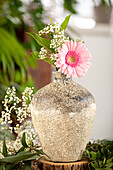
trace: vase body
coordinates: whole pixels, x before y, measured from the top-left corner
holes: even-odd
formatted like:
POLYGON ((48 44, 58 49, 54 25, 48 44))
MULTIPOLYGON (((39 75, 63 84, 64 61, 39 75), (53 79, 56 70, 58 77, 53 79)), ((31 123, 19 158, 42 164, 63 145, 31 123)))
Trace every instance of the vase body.
POLYGON ((48 155, 49 155, 52 161, 67 162, 81 160, 84 151, 90 135, 94 121, 96 112, 96 106, 95 101, 91 93, 81 86, 77 84, 72 81, 67 79, 60 73, 55 72, 55 79, 53 82, 39 90, 34 96, 31 103, 31 111, 32 119, 34 126, 39 138, 43 151, 48 155))

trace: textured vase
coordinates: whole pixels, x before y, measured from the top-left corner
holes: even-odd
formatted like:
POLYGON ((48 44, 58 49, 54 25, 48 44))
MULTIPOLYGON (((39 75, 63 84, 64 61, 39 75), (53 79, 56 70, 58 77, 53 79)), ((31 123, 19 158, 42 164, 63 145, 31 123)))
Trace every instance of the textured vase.
POLYGON ((63 75, 61 73, 55 72, 55 78, 53 82, 39 90, 34 96, 31 103, 31 108, 32 120, 36 131, 39 137, 40 142, 43 150, 46 154, 50 156, 52 161, 67 162, 81 160, 84 151, 90 135, 94 121, 96 112, 96 106, 95 101, 91 93, 83 87, 68 79, 63 75))

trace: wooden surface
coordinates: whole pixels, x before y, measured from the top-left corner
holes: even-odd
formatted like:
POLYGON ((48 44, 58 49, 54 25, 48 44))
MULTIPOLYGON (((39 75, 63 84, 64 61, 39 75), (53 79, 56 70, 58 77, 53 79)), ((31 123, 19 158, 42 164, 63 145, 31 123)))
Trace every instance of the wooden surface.
POLYGON ((87 160, 83 160, 75 162, 63 163, 57 163, 46 160, 43 158, 41 158, 37 161, 33 161, 32 166, 33 170, 88 170, 88 165, 89 161, 87 160))

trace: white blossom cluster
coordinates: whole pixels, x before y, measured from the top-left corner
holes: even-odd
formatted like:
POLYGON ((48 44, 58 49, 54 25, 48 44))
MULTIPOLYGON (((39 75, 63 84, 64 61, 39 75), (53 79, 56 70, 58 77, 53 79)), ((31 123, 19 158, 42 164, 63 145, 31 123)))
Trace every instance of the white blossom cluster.
MULTIPOLYGON (((38 146, 40 146, 40 144, 37 136, 32 123, 31 121, 25 121, 23 127, 24 129, 21 131, 20 132, 17 137, 15 141, 14 140, 10 141, 12 140, 7 140, 6 142, 8 153, 8 155, 10 155, 14 154, 19 151, 19 150, 22 146, 21 140, 22 138, 23 133, 25 132, 26 137, 26 141, 27 145, 31 148, 37 144, 34 142, 38 142, 38 146)), ((0 141, 0 158, 4 158, 3 154, 2 156, 3 148, 3 141, 0 141)), ((28 151, 26 150, 30 148, 28 148, 27 147, 25 151, 28 151)))
POLYGON ((39 56, 41 60, 42 60, 47 57, 47 52, 46 48, 42 47, 39 53, 39 56))
MULTIPOLYGON (((16 134, 17 132, 17 136, 15 141, 8 141, 6 142, 8 151, 9 156, 10 155, 17 152, 22 146, 21 140, 22 138, 23 133, 25 132, 27 145, 30 146, 34 146, 37 139, 38 142, 38 138, 35 131, 33 126, 32 121, 28 120, 24 120, 28 117, 31 117, 30 108, 29 110, 31 99, 32 101, 33 93, 33 86, 32 88, 26 87, 26 88, 22 94, 22 95, 21 99, 16 96, 16 91, 15 87, 11 87, 13 88, 8 88, 4 101, 2 102, 4 107, 4 111, 1 112, 1 115, 0 122, 4 128, 2 129, 6 129, 9 130, 12 134, 13 130, 16 134), (11 126, 12 121, 13 113, 17 122, 17 123, 15 127, 11 126), (8 125, 8 126, 5 125, 9 124, 8 125), (21 103, 21 107, 20 105, 21 103)), ((3 141, 0 141, 0 158, 1 158, 5 157, 2 155, 3 150, 3 141)))
MULTIPOLYGON (((47 35, 51 38, 51 42, 50 47, 51 48, 55 50, 55 53, 59 52, 58 51, 58 48, 62 46, 62 44, 69 40, 69 37, 65 37, 64 34, 64 30, 61 30, 61 28, 58 24, 58 23, 53 24, 55 25, 48 24, 47 27, 46 27, 42 30, 39 31, 39 35, 41 36, 46 34, 47 35), (51 37, 52 35, 52 39, 51 37)), ((44 60, 42 59, 47 58, 47 54, 48 54, 47 50, 43 47, 42 47, 39 53, 39 55, 40 59, 44 60)), ((53 61, 56 61, 57 60, 56 55, 54 53, 50 53, 49 56, 53 61)))
POLYGON ((42 36, 42 35, 47 34, 47 35, 52 33, 60 31, 60 27, 59 27, 58 23, 54 23, 54 25, 48 24, 46 27, 39 31, 39 35, 42 36))
POLYGON ((23 127, 24 127, 22 131, 21 130, 19 134, 18 132, 18 137, 16 139, 14 143, 14 147, 17 152, 21 147, 22 146, 21 141, 23 133, 25 132, 26 138, 26 142, 29 147, 33 145, 35 145, 36 140, 38 140, 38 138, 35 132, 33 125, 31 121, 25 121, 23 127))
POLYGON ((16 95, 16 91, 15 87, 11 87, 13 88, 8 88, 4 101, 2 102, 3 104, 4 109, 1 113, 0 123, 5 126, 2 127, 2 129, 4 129, 8 128, 12 134, 13 131, 18 134, 22 131, 23 127, 23 125, 19 125, 28 117, 31 117, 31 114, 29 109, 29 105, 33 96, 33 86, 32 88, 26 87, 26 88, 22 94, 22 99, 18 98, 16 95), (14 118, 16 121, 16 126, 14 127, 11 126, 13 121, 14 118), (9 124, 8 127, 5 125, 9 124), (22 105, 22 107, 20 106, 18 105, 22 105))
POLYGON ((20 137, 22 137, 23 133, 26 132, 26 139, 27 145, 31 146, 30 145, 33 143, 31 142, 35 143, 37 136, 34 130, 34 125, 33 127, 32 121, 28 121, 24 122, 24 127, 25 127, 23 131, 20 133, 20 137))
POLYGON ((56 49, 55 50, 55 52, 58 52, 58 48, 62 46, 62 44, 66 42, 67 41, 69 41, 69 37, 65 37, 64 34, 64 30, 56 32, 55 33, 53 36, 53 39, 51 41, 50 48, 56 49))
POLYGON ((8 90, 7 90, 5 98, 2 102, 4 109, 5 110, 1 112, 1 116, 2 115, 0 119, 0 123, 3 125, 7 123, 10 124, 12 123, 11 117, 13 112, 16 111, 16 106, 21 102, 21 98, 20 100, 16 95, 16 91, 15 87, 11 87, 13 88, 8 88, 8 90))

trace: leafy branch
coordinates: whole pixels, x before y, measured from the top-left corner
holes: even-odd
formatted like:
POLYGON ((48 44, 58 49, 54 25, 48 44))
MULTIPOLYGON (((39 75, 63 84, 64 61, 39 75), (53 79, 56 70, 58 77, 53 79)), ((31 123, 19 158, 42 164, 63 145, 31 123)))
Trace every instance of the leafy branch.
POLYGON ((3 169, 12 170, 12 168, 16 168, 17 166, 19 169, 19 164, 21 167, 21 162, 25 163, 24 164, 25 167, 27 164, 27 167, 29 162, 30 162, 29 167, 30 169, 31 167, 31 163, 30 161, 41 158, 40 157, 40 155, 44 155, 50 159, 50 157, 41 150, 43 149, 39 149, 39 146, 33 146, 32 148, 27 145, 26 140, 26 135, 24 131, 21 142, 22 146, 17 153, 10 155, 8 155, 8 149, 7 149, 5 136, 4 135, 3 146, 3 153, 2 153, 4 157, 5 158, 0 159, 0 170, 3 166, 5 168, 3 169))
MULTIPOLYGON (((55 52, 55 48, 51 47, 51 42, 53 39, 53 35, 56 34, 52 32, 47 34, 48 33, 44 32, 45 33, 40 35, 40 32, 43 30, 39 31, 39 33, 32 33, 28 32, 26 33, 32 37, 32 38, 36 40, 36 41, 40 47, 40 49, 38 51, 32 52, 32 56, 37 59, 40 60, 44 60, 44 61, 49 63, 50 64, 55 65, 54 62, 56 62, 52 60, 50 56, 51 54, 55 55, 53 54, 57 53, 58 48, 55 52), (46 51, 46 53, 44 57, 42 58, 40 54, 41 48, 42 46, 46 51)), ((60 35, 61 33, 64 29, 64 32, 68 24, 69 20, 71 16, 72 15, 68 15, 64 20, 60 27, 59 26, 60 30, 59 28, 60 35)), ((55 25, 50 17, 49 18, 53 27, 55 26, 55 25)), ((61 42, 60 39, 59 41, 61 42)))
POLYGON ((113 141, 103 140, 99 140, 96 142, 92 142, 94 143, 89 142, 87 145, 84 155, 84 157, 87 157, 88 158, 90 162, 89 165, 89 169, 91 170, 95 169, 93 170, 104 170, 102 169, 108 170, 112 170, 113 168, 113 141))

